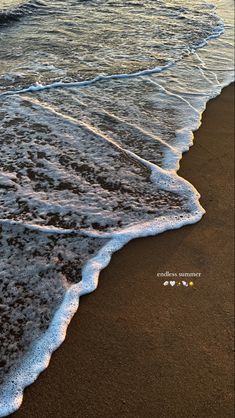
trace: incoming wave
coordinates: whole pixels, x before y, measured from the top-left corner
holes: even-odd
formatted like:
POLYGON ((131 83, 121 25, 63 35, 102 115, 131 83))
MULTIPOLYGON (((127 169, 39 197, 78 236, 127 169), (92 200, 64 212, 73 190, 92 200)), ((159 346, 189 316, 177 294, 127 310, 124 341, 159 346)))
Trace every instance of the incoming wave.
MULTIPOLYGON (((83 1, 74 2, 73 0, 61 1, 51 0, 45 8, 40 9, 27 20, 27 25, 20 24, 7 34, 7 44, 4 32, 0 34, 0 58, 3 68, 0 67, 1 90, 5 91, 14 88, 18 90, 27 85, 31 85, 37 82, 46 85, 57 82, 69 82, 91 80, 97 77, 131 74, 135 76, 157 68, 166 68, 171 64, 185 57, 198 47, 202 47, 206 40, 220 35, 223 30, 223 23, 215 12, 215 8, 197 0, 193 6, 191 1, 186 0, 184 5, 178 0, 166 2, 154 2, 147 0, 137 3, 133 1, 116 0, 111 2, 103 0, 83 1), (38 18, 38 13, 43 11, 43 19, 38 18), (16 37, 19 42, 16 46, 16 37)), ((35 3, 27 3, 24 7, 30 10, 30 5, 35 3)), ((15 15, 20 15, 20 10, 15 15)))
POLYGON ((96 289, 100 271, 109 263, 112 254, 133 238, 153 235, 199 221, 204 211, 199 202, 200 196, 193 186, 176 174, 182 154, 192 145, 193 133, 200 125, 201 115, 209 99, 220 93, 221 89, 233 79, 230 69, 233 57, 231 22, 231 0, 226 0, 226 7, 221 9, 225 16, 225 32, 219 39, 212 39, 201 49, 193 50, 192 45, 203 46, 203 41, 221 25, 211 6, 185 0, 189 8, 183 8, 180 0, 154 2, 146 0, 141 8, 136 2, 123 0, 82 2, 76 3, 69 0, 57 3, 60 16, 57 20, 52 12, 43 21, 34 16, 24 25, 14 25, 13 30, 1 34, 3 41, 0 53, 1 73, 9 76, 10 82, 20 72, 26 76, 21 83, 23 91, 13 84, 21 94, 7 94, 0 97, 1 136, 0 171, 0 282, 1 304, 0 327, 3 331, 0 347, 1 366, 0 375, 0 417, 10 414, 21 405, 24 388, 35 380, 40 372, 47 367, 52 353, 64 340, 67 326, 78 307, 79 297, 96 289), (138 71, 143 68, 161 68, 175 56, 182 58, 182 51, 192 52, 163 71, 138 71), (68 71, 61 82, 53 84, 59 70, 68 71), (90 82, 69 84, 68 80, 79 80, 79 75, 90 82), (35 75, 39 85, 30 82, 35 75), (118 20, 109 19, 118 13, 118 20), (112 22, 107 33, 107 23, 112 22), (20 38, 20 47, 15 41, 20 38))
POLYGON ((3 4, 0 9, 0 25, 8 24, 8 23, 12 22, 17 21, 23 17, 31 14, 42 7, 46 5, 43 1, 39 0, 34 0, 30 1, 10 2, 3 3, 3 4))

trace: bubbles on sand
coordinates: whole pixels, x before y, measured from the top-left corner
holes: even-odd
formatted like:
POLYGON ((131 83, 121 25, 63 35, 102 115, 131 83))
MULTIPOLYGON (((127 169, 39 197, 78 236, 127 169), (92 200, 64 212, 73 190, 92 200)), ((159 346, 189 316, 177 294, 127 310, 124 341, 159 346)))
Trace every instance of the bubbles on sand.
POLYGON ((199 194, 192 185, 177 175, 180 159, 193 143, 193 131, 199 127, 202 113, 209 99, 220 93, 222 86, 233 80, 231 70, 233 59, 231 20, 219 1, 221 16, 225 17, 225 34, 217 39, 213 39, 223 30, 222 21, 215 13, 214 7, 204 2, 185 2, 184 7, 178 0, 140 3, 102 0, 90 2, 54 2, 43 4, 15 24, 5 25, 0 34, 1 43, 0 88, 0 237, 0 325, 3 330, 0 348, 1 363, 0 380, 0 416, 5 416, 19 407, 24 387, 32 383, 48 364, 51 354, 65 338, 66 328, 78 306, 80 296, 94 290, 97 286, 99 273, 109 262, 112 254, 134 237, 153 235, 199 221, 204 212, 199 202, 199 194))

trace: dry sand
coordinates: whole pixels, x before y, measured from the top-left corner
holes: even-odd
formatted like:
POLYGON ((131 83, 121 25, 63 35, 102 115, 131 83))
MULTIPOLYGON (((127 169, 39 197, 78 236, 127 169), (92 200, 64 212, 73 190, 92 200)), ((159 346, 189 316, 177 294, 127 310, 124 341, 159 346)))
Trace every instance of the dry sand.
POLYGON ((232 373, 233 357, 233 251, 233 154, 234 130, 233 107, 233 85, 223 90, 221 96, 210 102, 203 116, 203 124, 195 136, 195 145, 183 158, 179 174, 190 181, 202 194, 201 202, 207 212, 200 223, 151 238, 135 240, 114 256, 109 266, 101 274, 98 290, 92 294, 82 298, 79 310, 70 324, 66 341, 53 356, 49 367, 32 386, 26 390, 23 404, 19 411, 14 414, 14 418, 155 418, 233 418, 233 377, 232 373), (201 272, 201 277, 196 279, 194 288, 164 287, 157 273, 166 272, 201 272))

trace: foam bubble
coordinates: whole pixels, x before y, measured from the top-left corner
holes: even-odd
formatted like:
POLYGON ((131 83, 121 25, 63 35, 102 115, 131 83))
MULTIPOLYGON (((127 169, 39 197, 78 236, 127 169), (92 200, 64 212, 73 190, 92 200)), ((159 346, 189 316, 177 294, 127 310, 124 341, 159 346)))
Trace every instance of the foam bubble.
MULTIPOLYGON (((71 74, 60 62, 55 63, 44 49, 43 64, 41 51, 33 52, 18 51, 19 68, 15 69, 5 60, 1 66, 7 70, 5 74, 23 74, 23 78, 5 76, 4 93, 0 99, 1 127, 0 183, 1 269, 1 294, 0 309, 3 314, 5 341, 0 348, 3 361, 2 384, 0 392, 0 417, 15 412, 22 402, 24 388, 36 379, 39 373, 47 367, 52 353, 64 341, 67 326, 79 306, 79 297, 96 289, 100 272, 110 261, 112 255, 132 239, 157 234, 199 221, 205 212, 199 202, 200 196, 193 186, 176 174, 182 154, 193 144, 193 131, 200 127, 202 113, 209 99, 220 93, 222 87, 232 79, 231 64, 233 59, 231 17, 219 2, 219 9, 226 22, 226 31, 219 39, 215 39, 222 31, 221 20, 216 17, 213 7, 206 4, 197 12, 197 4, 178 8, 162 7, 162 20, 176 22, 186 19, 185 36, 200 15, 202 25, 195 30, 195 36, 187 46, 188 55, 179 41, 170 47, 177 49, 175 64, 166 55, 149 69, 138 71, 150 64, 145 39, 151 40, 143 23, 143 43, 138 61, 144 57, 146 66, 140 66, 140 61, 123 68, 123 56, 110 56, 111 65, 98 71, 105 64, 101 50, 92 58, 97 68, 90 68, 90 80, 77 81, 77 63, 75 55, 71 74), (55 74, 64 71, 69 80, 55 81, 55 74), (40 77, 31 83, 34 70, 40 77), (23 69, 22 59, 27 62, 23 69), (7 89, 14 86, 14 92, 7 89), (15 94, 18 87, 21 94, 15 94)), ((86 55, 86 67, 80 78, 87 78, 89 61, 86 55)), ((9 46, 15 38, 15 28, 8 36, 9 46)), ((131 44, 127 43, 126 50, 129 62, 131 56, 131 44)), ((82 12, 92 5, 80 4, 82 12)), ((27 41, 27 29, 22 44, 27 41)), ((226 0, 226 8, 231 4, 226 0)))

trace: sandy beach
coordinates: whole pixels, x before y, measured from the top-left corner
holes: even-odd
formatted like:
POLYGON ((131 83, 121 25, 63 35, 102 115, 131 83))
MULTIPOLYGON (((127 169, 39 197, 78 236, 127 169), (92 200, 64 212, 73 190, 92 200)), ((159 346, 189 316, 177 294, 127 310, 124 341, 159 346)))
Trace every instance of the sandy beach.
POLYGON ((221 96, 209 102, 203 116, 202 125, 195 135, 195 144, 183 158, 179 174, 195 186, 201 195, 201 202, 207 213, 200 223, 154 237, 135 240, 113 256, 110 265, 102 272, 98 289, 94 293, 82 298, 79 309, 69 327, 66 340, 52 357, 49 367, 32 386, 26 389, 22 406, 13 416, 17 418, 115 418, 228 418, 233 417, 233 261, 233 188, 234 94, 232 85, 222 91, 221 96), (182 273, 192 272, 200 274, 191 288, 163 286, 164 279, 157 274, 165 272, 182 273))

